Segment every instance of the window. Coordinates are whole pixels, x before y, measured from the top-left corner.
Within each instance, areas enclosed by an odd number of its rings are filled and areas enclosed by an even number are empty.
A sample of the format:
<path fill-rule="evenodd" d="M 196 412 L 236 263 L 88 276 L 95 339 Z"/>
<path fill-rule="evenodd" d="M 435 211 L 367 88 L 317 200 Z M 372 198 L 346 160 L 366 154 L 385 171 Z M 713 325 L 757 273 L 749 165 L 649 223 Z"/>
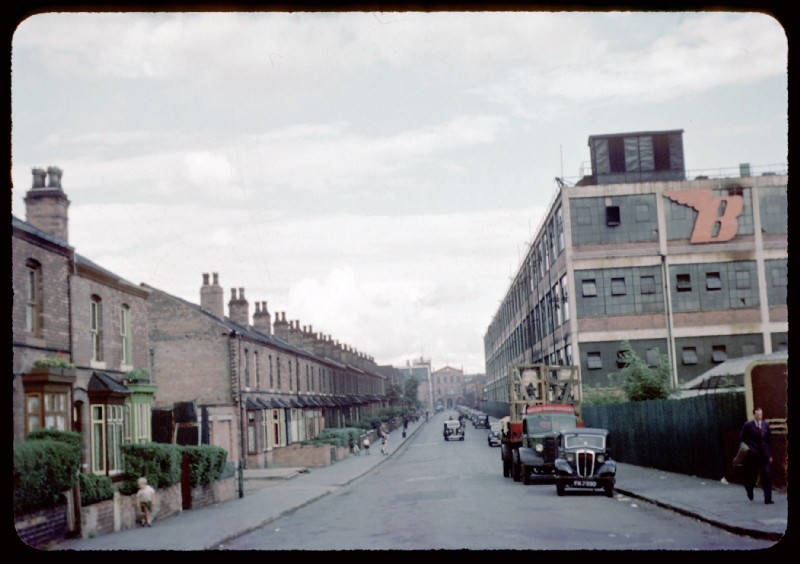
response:
<path fill-rule="evenodd" d="M 114 475 L 122 472 L 122 456 L 121 447 L 123 443 L 124 421 L 124 406 L 120 404 L 92 404 L 91 409 L 92 472 L 96 474 Z"/>
<path fill-rule="evenodd" d="M 92 350 L 91 351 L 91 360 L 96 361 L 103 361 L 102 338 L 102 300 L 97 296 L 93 296 L 90 305 L 90 319 L 91 341 Z"/>
<path fill-rule="evenodd" d="M 582 281 L 582 293 L 583 297 L 590 297 L 597 296 L 597 291 L 595 279 L 587 279 Z"/>
<path fill-rule="evenodd" d="M 646 360 L 648 367 L 658 367 L 660 358 L 659 352 L 657 348 L 649 348 L 646 352 Z"/>
<path fill-rule="evenodd" d="M 26 289 L 26 332 L 31 335 L 38 336 L 41 334 L 41 319 L 42 309 L 41 286 L 41 266 L 37 261 L 29 260 L 27 266 Z"/>
<path fill-rule="evenodd" d="M 655 170 L 659 171 L 671 169 L 669 135 L 657 134 L 652 137 Z"/>
<path fill-rule="evenodd" d="M 689 292 L 692 290 L 691 281 L 691 276 L 688 274 L 677 274 L 677 288 L 678 292 Z"/>
<path fill-rule="evenodd" d="M 273 370 L 272 355 L 269 355 L 269 387 L 270 389 L 274 389 L 274 381 Z"/>
<path fill-rule="evenodd" d="M 750 276 L 750 272 L 745 270 L 736 271 L 736 285 L 737 289 L 749 289 L 751 286 Z"/>
<path fill-rule="evenodd" d="M 783 287 L 787 286 L 787 275 L 785 266 L 780 268 L 772 268 L 771 271 L 772 287 Z M 748 285 L 749 283 L 749 275 L 748 277 Z M 745 273 L 750 274 L 746 272 L 746 270 Z"/>
<path fill-rule="evenodd" d="M 721 363 L 727 360 L 727 354 L 725 345 L 714 345 L 712 348 L 712 361 L 715 363 Z"/>
<path fill-rule="evenodd" d="M 122 304 L 120 312 L 120 325 L 122 349 L 122 364 L 128 365 L 132 365 L 132 354 L 131 331 L 130 309 L 128 305 Z"/>
<path fill-rule="evenodd" d="M 719 272 L 710 272 L 706 274 L 706 286 L 707 290 L 712 291 L 721 290 L 721 281 Z"/>
<path fill-rule="evenodd" d="M 611 227 L 620 225 L 620 210 L 619 206 L 610 205 L 606 207 L 606 224 Z"/>
<path fill-rule="evenodd" d="M 742 356 L 748 356 L 752 355 L 757 354 L 757 348 L 755 344 L 751 343 L 744 343 L 742 346 Z"/>
<path fill-rule="evenodd" d="M 684 347 L 682 351 L 682 361 L 684 365 L 693 365 L 697 364 L 698 360 L 696 347 Z"/>
<path fill-rule="evenodd" d="M 614 173 L 626 171 L 624 140 L 622 137 L 608 138 L 608 147 L 610 166 L 610 172 Z"/>
<path fill-rule="evenodd" d="M 26 420 L 26 429 L 27 433 L 41 428 L 68 431 L 68 394 L 63 392 L 38 391 L 26 394 L 25 410 Z"/>
<path fill-rule="evenodd" d="M 625 295 L 626 291 L 625 278 L 611 278 L 611 295 Z"/>
<path fill-rule="evenodd" d="M 647 275 L 648 276 L 640 276 L 640 282 L 641 294 L 655 294 L 656 289 L 655 282 L 655 277 Z"/>
<path fill-rule="evenodd" d="M 602 369 L 602 358 L 600 352 L 589 352 L 587 355 L 587 368 L 591 370 L 596 369 Z"/>

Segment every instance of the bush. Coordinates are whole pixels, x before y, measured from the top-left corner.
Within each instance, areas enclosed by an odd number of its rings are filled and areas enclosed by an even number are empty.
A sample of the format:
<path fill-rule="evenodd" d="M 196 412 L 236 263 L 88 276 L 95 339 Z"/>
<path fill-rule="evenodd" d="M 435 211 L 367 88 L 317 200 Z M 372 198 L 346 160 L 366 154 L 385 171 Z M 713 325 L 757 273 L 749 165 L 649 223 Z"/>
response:
<path fill-rule="evenodd" d="M 80 483 L 81 505 L 86 506 L 103 501 L 113 499 L 115 490 L 112 479 L 108 476 L 82 473 L 79 475 Z"/>
<path fill-rule="evenodd" d="M 64 442 L 72 446 L 80 451 L 82 447 L 82 439 L 80 433 L 71 431 L 61 431 L 53 429 L 37 429 L 28 434 L 27 440 L 54 440 Z"/>
<path fill-rule="evenodd" d="M 13 446 L 14 465 L 13 472 L 14 509 L 16 513 L 25 513 L 38 509 L 57 505 L 63 501 L 62 493 L 71 489 L 77 478 L 81 457 L 80 444 L 76 447 L 72 439 L 65 435 L 58 435 L 57 438 L 41 438 L 15 442 Z"/>
<path fill-rule="evenodd" d="M 137 479 L 143 476 L 147 478 L 149 484 L 156 488 L 167 487 L 180 482 L 181 478 L 181 456 L 180 447 L 171 444 L 151 443 L 122 445 L 123 461 L 123 479 L 120 485 L 120 492 L 124 495 L 130 495 L 137 491 Z"/>
<path fill-rule="evenodd" d="M 342 447 L 350 447 L 351 441 L 355 444 L 358 443 L 360 435 L 366 427 L 347 427 L 343 428 L 328 428 L 321 431 L 318 437 L 303 441 L 302 444 L 327 444 Z"/>
<path fill-rule="evenodd" d="M 227 451 L 222 447 L 211 445 L 194 445 L 180 447 L 183 456 L 188 457 L 189 461 L 191 481 L 192 488 L 201 485 L 206 485 L 220 478 L 226 470 L 227 456 Z"/>

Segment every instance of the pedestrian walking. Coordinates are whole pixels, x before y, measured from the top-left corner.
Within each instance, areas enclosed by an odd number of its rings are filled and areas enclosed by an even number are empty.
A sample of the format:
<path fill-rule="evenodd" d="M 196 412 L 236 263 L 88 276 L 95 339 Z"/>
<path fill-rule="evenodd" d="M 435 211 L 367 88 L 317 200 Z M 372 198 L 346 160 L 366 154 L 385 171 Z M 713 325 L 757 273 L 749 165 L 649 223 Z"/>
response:
<path fill-rule="evenodd" d="M 385 455 L 388 455 L 388 437 L 387 433 L 382 435 L 382 440 L 381 453 Z"/>
<path fill-rule="evenodd" d="M 368 437 L 365 437 L 363 441 L 364 450 L 368 456 L 370 453 L 370 442 Z"/>
<path fill-rule="evenodd" d="M 151 527 L 152 523 L 152 513 L 153 503 L 155 500 L 155 490 L 148 483 L 146 477 L 141 477 L 137 480 L 138 490 L 136 495 L 136 499 L 140 512 L 144 515 L 141 524 L 142 526 Z"/>
<path fill-rule="evenodd" d="M 754 496 L 754 489 L 760 476 L 761 486 L 764 496 L 764 503 L 772 505 L 771 468 L 772 459 L 771 442 L 771 433 L 769 425 L 763 418 L 763 411 L 759 406 L 753 409 L 753 419 L 744 424 L 740 433 L 739 442 L 747 445 L 748 449 L 743 466 L 744 480 L 744 485 L 748 499 L 753 500 Z"/>

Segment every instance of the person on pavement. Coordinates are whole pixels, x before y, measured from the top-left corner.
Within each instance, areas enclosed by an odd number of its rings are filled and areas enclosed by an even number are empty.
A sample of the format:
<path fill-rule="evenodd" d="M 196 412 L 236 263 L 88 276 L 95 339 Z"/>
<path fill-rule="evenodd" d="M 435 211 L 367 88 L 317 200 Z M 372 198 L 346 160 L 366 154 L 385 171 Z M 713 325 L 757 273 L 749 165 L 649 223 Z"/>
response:
<path fill-rule="evenodd" d="M 745 460 L 743 468 L 744 474 L 744 485 L 748 499 L 753 500 L 754 495 L 753 491 L 760 475 L 765 504 L 772 504 L 771 469 L 772 458 L 771 445 L 771 437 L 769 425 L 763 418 L 763 410 L 757 406 L 753 411 L 754 418 L 743 425 L 740 434 L 739 441 L 745 443 L 749 448 L 748 454 Z"/>
<path fill-rule="evenodd" d="M 140 510 L 143 514 L 143 518 L 141 522 L 141 526 L 151 527 L 152 523 L 152 509 L 155 498 L 155 491 L 148 483 L 146 477 L 140 477 L 137 482 L 138 487 L 138 491 L 136 495 L 136 499 Z"/>

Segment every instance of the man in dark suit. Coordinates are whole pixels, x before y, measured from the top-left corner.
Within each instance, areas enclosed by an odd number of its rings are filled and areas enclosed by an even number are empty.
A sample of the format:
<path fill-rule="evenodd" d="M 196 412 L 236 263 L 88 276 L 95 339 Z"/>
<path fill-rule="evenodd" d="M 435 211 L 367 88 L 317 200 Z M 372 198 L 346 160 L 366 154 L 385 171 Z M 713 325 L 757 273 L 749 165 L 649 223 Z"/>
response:
<path fill-rule="evenodd" d="M 753 411 L 754 419 L 746 422 L 742 428 L 739 440 L 749 446 L 749 452 L 744 464 L 744 485 L 748 499 L 753 500 L 753 490 L 760 474 L 762 487 L 764 494 L 764 500 L 766 504 L 772 504 L 771 472 L 772 454 L 770 444 L 771 438 L 769 424 L 763 420 L 763 413 L 761 407 L 756 407 Z"/>

